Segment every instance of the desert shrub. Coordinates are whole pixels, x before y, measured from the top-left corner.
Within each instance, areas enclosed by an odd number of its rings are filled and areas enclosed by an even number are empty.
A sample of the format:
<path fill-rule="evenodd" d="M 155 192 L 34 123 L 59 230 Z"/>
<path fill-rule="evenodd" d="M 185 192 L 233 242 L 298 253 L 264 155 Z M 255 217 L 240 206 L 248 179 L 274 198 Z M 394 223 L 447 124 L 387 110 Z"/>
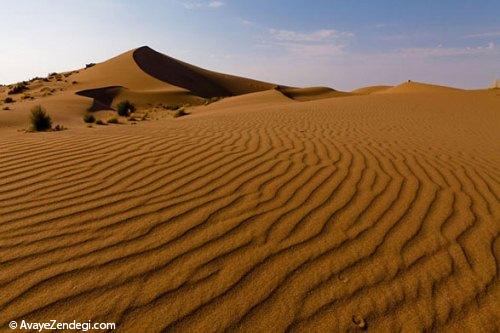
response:
<path fill-rule="evenodd" d="M 175 118 L 183 116 L 188 115 L 183 108 L 176 110 L 173 115 L 174 119 Z"/>
<path fill-rule="evenodd" d="M 32 130 L 39 131 L 45 131 L 51 129 L 52 125 L 52 121 L 49 115 L 48 115 L 43 107 L 39 105 L 37 105 L 31 109 L 30 122 Z"/>
<path fill-rule="evenodd" d="M 75 84 L 77 84 L 77 81 L 72 81 L 73 86 Z"/>
<path fill-rule="evenodd" d="M 13 103 L 15 100 L 14 99 L 10 97 L 6 97 L 4 100 L 5 103 Z"/>
<path fill-rule="evenodd" d="M 88 114 L 84 115 L 83 119 L 85 123 L 94 123 L 96 121 L 95 117 L 91 114 Z"/>
<path fill-rule="evenodd" d="M 88 63 L 90 64 L 86 64 L 85 67 L 85 68 L 89 68 L 94 66 L 97 64 L 93 63 Z"/>
<path fill-rule="evenodd" d="M 99 121 L 98 119 L 95 123 L 98 125 L 108 125 L 106 123 L 99 119 Z"/>
<path fill-rule="evenodd" d="M 63 125 L 61 125 L 57 124 L 53 129 L 53 131 L 62 131 L 66 129 Z"/>
<path fill-rule="evenodd" d="M 173 104 L 171 105 L 167 105 L 163 106 L 165 109 L 170 110 L 176 110 L 180 108 L 182 106 Z"/>
<path fill-rule="evenodd" d="M 132 113 L 136 110 L 135 105 L 127 100 L 126 100 L 119 103 L 118 103 L 117 107 L 118 115 L 123 116 L 127 116 L 131 113 Z"/>
<path fill-rule="evenodd" d="M 205 105 L 209 105 L 210 104 L 218 101 L 222 99 L 224 97 L 213 97 L 205 99 Z"/>
<path fill-rule="evenodd" d="M 108 119 L 108 123 L 114 124 L 118 124 L 119 122 L 117 118 L 115 117 Z"/>
<path fill-rule="evenodd" d="M 11 109 L 7 106 L 2 108 L 4 109 L 2 110 L 9 110 Z"/>
<path fill-rule="evenodd" d="M 16 84 L 8 91 L 8 94 L 17 94 L 21 93 L 29 88 L 27 88 L 27 83 L 25 82 L 20 82 Z"/>

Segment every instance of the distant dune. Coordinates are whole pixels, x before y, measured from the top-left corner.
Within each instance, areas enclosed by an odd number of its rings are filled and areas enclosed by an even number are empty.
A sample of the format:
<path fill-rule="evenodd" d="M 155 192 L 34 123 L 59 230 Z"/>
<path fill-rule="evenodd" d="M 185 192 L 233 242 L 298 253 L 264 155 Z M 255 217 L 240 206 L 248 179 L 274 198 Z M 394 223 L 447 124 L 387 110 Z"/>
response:
<path fill-rule="evenodd" d="M 142 47 L 91 67 L 31 80 L 22 93 L 7 94 L 12 87 L 0 87 L 0 201 L 0 326 L 5 332 L 10 321 L 115 322 L 122 332 L 208 332 L 231 331 L 264 332 L 341 332 L 363 330 L 378 332 L 404 331 L 499 332 L 500 202 L 500 91 L 493 89 L 471 91 L 414 82 L 399 85 L 367 87 L 347 93 L 324 87 L 294 88 L 204 70 Z M 57 132 L 24 133 L 31 106 L 42 104 L 55 121 L 69 129 Z M 118 117 L 114 107 L 125 98 L 137 104 L 137 111 L 130 117 Z M 91 115 L 105 123 L 115 117 L 120 124 L 99 125 L 83 123 L 82 116 Z M 179 107 L 188 115 L 174 118 Z"/>

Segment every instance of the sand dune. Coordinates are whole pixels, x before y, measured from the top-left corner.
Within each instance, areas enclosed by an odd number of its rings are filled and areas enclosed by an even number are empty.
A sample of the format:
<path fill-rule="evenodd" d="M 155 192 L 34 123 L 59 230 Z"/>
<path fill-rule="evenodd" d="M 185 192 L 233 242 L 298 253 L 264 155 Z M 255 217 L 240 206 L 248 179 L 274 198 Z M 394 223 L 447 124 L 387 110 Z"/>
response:
<path fill-rule="evenodd" d="M 376 86 L 371 86 L 359 88 L 352 91 L 352 93 L 357 94 L 365 95 L 383 91 L 393 87 L 393 86 L 382 85 L 378 85 Z"/>
<path fill-rule="evenodd" d="M 388 93 L 439 93 L 456 92 L 463 91 L 460 89 L 443 86 L 416 82 L 410 81 L 412 82 L 406 82 L 396 86 L 385 89 L 381 89 L 381 90 L 374 93 L 378 93 L 383 94 Z"/>
<path fill-rule="evenodd" d="M 17 101 L 10 111 L 0 111 L 0 327 L 6 329 L 10 320 L 117 322 L 119 332 L 212 332 L 226 330 L 257 332 L 352 332 L 365 324 L 369 331 L 498 331 L 500 227 L 500 94 L 497 90 L 463 91 L 418 84 L 404 84 L 379 93 L 338 98 L 336 92 L 320 90 L 331 97 L 299 102 L 272 88 L 259 92 L 266 85 L 198 71 L 192 66 L 187 76 L 201 73 L 217 87 L 234 94 L 253 89 L 253 93 L 225 98 L 209 105 L 189 108 L 190 116 L 138 122 L 135 126 L 121 125 L 87 128 L 80 119 L 93 100 L 75 94 L 79 91 L 106 88 L 106 94 L 141 94 L 165 91 L 193 94 L 194 89 L 175 85 L 166 77 L 148 75 L 133 64 L 133 52 L 68 76 L 68 83 L 51 81 L 42 86 L 61 86 L 65 90 L 30 101 Z M 34 133 L 16 132 L 32 104 L 43 103 L 54 117 L 69 125 L 69 131 Z"/>

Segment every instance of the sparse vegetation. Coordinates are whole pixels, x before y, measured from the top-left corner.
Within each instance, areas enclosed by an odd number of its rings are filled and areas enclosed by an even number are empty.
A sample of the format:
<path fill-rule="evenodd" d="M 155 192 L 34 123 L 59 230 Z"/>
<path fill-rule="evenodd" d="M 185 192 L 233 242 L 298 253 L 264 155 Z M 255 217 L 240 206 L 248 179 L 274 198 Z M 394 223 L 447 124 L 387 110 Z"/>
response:
<path fill-rule="evenodd" d="M 30 118 L 31 129 L 35 131 L 43 131 L 50 130 L 52 126 L 52 121 L 50 117 L 42 106 L 38 105 L 31 109 L 31 113 Z"/>
<path fill-rule="evenodd" d="M 53 129 L 53 131 L 62 131 L 66 129 L 63 125 L 61 125 L 57 124 Z"/>
<path fill-rule="evenodd" d="M 95 63 L 88 63 L 90 64 L 86 64 L 85 67 L 86 69 L 92 67 L 96 65 Z"/>
<path fill-rule="evenodd" d="M 4 109 L 2 110 L 9 110 L 11 109 L 7 106 L 2 108 Z"/>
<path fill-rule="evenodd" d="M 176 110 L 180 108 L 182 106 L 178 105 L 172 104 L 174 105 L 165 105 L 162 107 L 168 110 Z"/>
<path fill-rule="evenodd" d="M 99 119 L 99 120 L 96 121 L 95 124 L 100 125 L 106 125 L 108 124 L 103 121 Z"/>
<path fill-rule="evenodd" d="M 12 103 L 16 101 L 14 99 L 10 97 L 6 97 L 4 100 L 5 103 Z"/>
<path fill-rule="evenodd" d="M 186 112 L 185 112 L 184 108 L 181 108 L 177 110 L 176 110 L 173 115 L 174 119 L 175 118 L 181 117 L 189 114 Z"/>
<path fill-rule="evenodd" d="M 119 122 L 117 118 L 115 117 L 108 119 L 108 123 L 113 124 L 118 124 Z"/>
<path fill-rule="evenodd" d="M 93 123 L 97 120 L 96 119 L 92 114 L 88 114 L 84 115 L 83 119 L 85 123 Z"/>
<path fill-rule="evenodd" d="M 27 82 L 23 81 L 24 82 L 20 82 L 14 85 L 8 92 L 9 95 L 22 93 L 23 92 L 28 89 L 27 84 Z"/>
<path fill-rule="evenodd" d="M 134 104 L 127 100 L 126 100 L 119 103 L 118 102 L 117 109 L 118 115 L 123 116 L 127 116 L 131 113 L 135 112 L 136 108 Z"/>
<path fill-rule="evenodd" d="M 210 104 L 218 101 L 224 98 L 222 97 L 213 97 L 205 99 L 205 105 L 209 105 Z"/>

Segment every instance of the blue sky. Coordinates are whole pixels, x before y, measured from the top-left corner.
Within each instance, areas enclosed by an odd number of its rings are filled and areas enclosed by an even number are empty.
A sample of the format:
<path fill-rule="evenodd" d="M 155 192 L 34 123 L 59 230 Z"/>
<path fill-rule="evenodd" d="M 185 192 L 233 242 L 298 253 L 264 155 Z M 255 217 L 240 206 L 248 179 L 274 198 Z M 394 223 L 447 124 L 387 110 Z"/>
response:
<path fill-rule="evenodd" d="M 324 85 L 343 90 L 376 84 L 396 84 L 408 79 L 467 88 L 487 87 L 494 79 L 500 78 L 500 1 L 487 0 L 469 1 L 449 0 L 431 1 L 359 0 L 355 1 L 257 0 L 248 1 L 226 0 L 183 0 L 105 1 L 20 0 L 3 2 L 0 23 L 0 83 L 10 83 L 53 72 L 80 68 L 86 63 L 102 61 L 132 48 L 147 45 L 163 53 L 205 68 L 285 84 L 300 86 Z"/>

